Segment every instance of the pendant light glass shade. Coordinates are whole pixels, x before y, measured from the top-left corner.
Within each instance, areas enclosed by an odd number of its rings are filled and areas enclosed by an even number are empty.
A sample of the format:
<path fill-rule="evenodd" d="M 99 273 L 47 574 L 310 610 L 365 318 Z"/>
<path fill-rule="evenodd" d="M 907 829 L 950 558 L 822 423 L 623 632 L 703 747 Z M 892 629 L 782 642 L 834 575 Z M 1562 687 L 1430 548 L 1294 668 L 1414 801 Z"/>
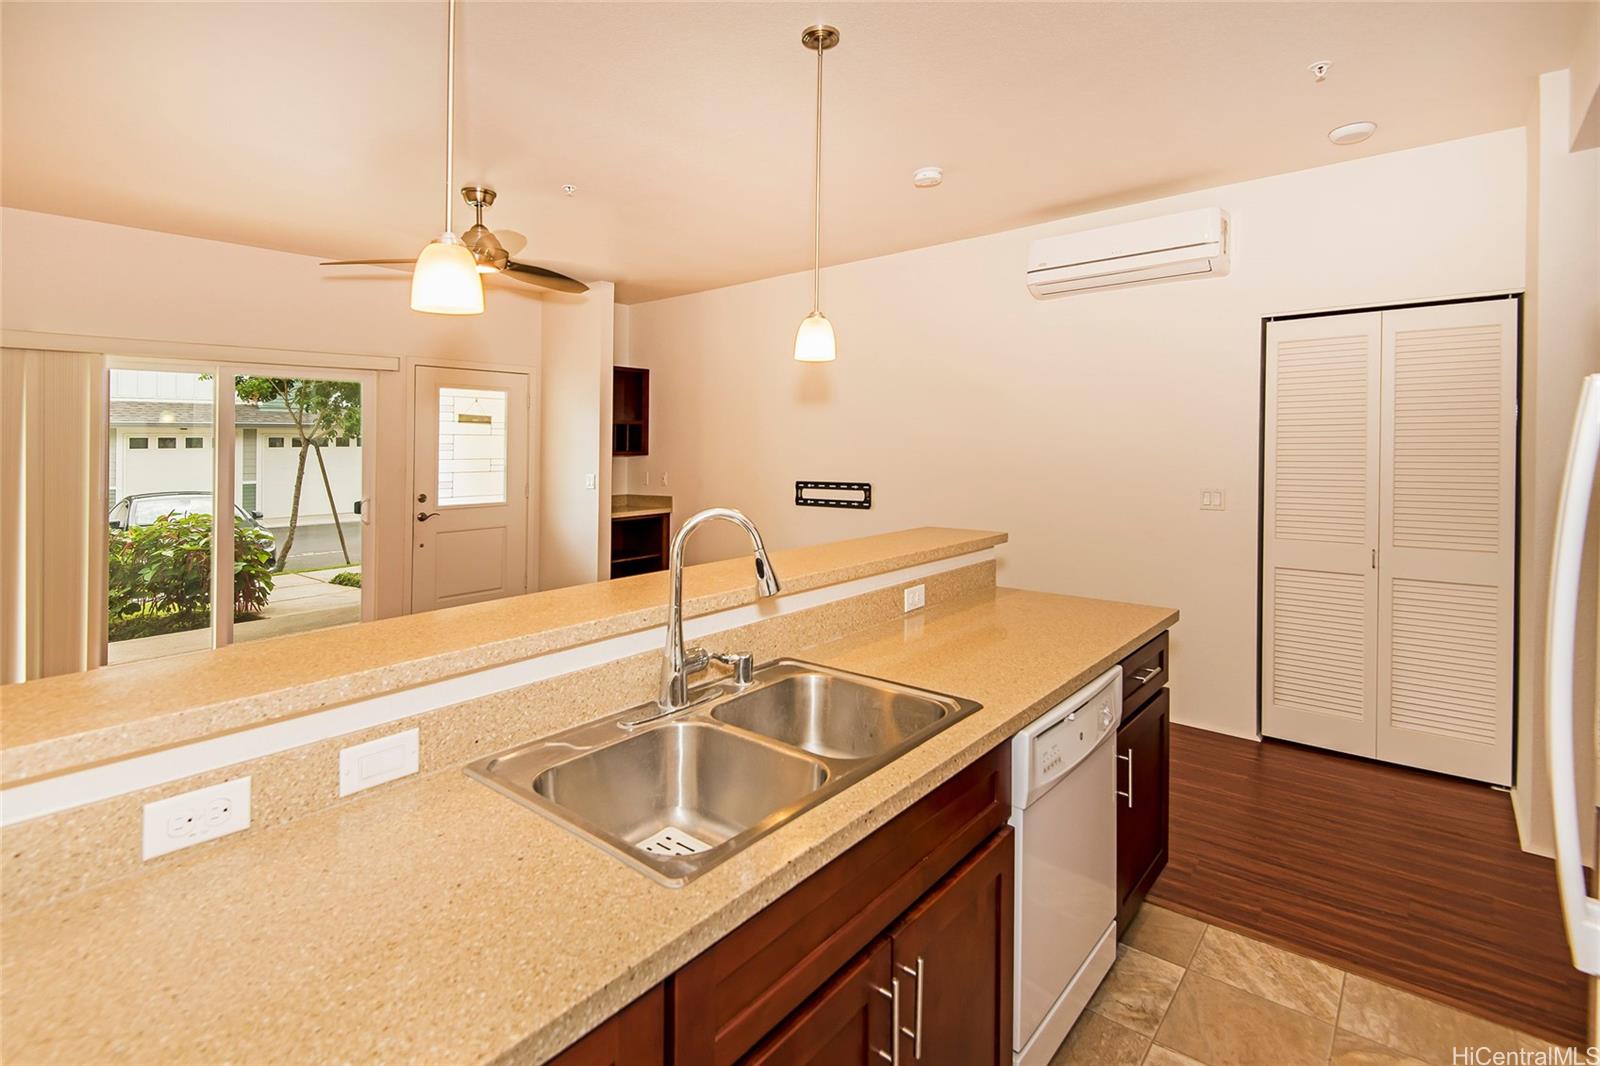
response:
<path fill-rule="evenodd" d="M 446 232 L 425 247 L 419 256 L 413 271 L 410 306 L 414 311 L 459 316 L 484 313 L 484 291 L 475 256 L 454 233 Z"/>
<path fill-rule="evenodd" d="M 794 359 L 803 362 L 826 362 L 835 360 L 835 335 L 830 321 L 819 311 L 813 311 L 802 320 L 795 338 Z"/>
<path fill-rule="evenodd" d="M 484 313 L 484 292 L 476 256 L 453 231 L 451 211 L 454 195 L 453 155 L 454 69 L 456 0 L 449 0 L 447 29 L 444 227 L 442 234 L 423 249 L 413 269 L 410 307 L 413 311 L 444 315 L 471 315 Z"/>

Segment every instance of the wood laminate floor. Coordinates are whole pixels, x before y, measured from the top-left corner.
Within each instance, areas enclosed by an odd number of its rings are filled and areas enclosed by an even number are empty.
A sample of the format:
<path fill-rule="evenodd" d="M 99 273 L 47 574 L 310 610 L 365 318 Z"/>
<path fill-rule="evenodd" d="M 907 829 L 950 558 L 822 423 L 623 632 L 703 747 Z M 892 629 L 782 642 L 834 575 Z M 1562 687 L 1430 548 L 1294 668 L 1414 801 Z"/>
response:
<path fill-rule="evenodd" d="M 1566 1043 L 1586 1038 L 1586 983 L 1569 962 L 1551 862 L 1520 851 L 1508 794 L 1455 779 L 1273 741 L 1257 743 L 1176 725 L 1172 727 L 1171 822 L 1168 865 L 1149 895 L 1152 902 L 1240 931 L 1532 1034 Z"/>

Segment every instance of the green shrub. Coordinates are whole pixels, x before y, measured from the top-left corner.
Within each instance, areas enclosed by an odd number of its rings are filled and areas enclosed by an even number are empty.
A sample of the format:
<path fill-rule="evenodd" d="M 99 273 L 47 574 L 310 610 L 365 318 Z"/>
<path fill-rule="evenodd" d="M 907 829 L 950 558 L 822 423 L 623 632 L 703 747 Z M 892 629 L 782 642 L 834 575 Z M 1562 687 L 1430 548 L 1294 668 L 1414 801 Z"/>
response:
<path fill-rule="evenodd" d="M 198 628 L 209 619 L 212 522 L 211 515 L 194 514 L 185 516 L 165 516 L 146 526 L 110 530 L 108 587 L 109 635 L 112 640 Z M 273 588 L 271 534 L 242 524 L 235 527 L 234 618 L 241 621 L 258 615 L 267 605 Z"/>
<path fill-rule="evenodd" d="M 330 580 L 330 584 L 353 588 L 361 588 L 361 573 L 352 571 L 345 571 L 334 575 Z"/>

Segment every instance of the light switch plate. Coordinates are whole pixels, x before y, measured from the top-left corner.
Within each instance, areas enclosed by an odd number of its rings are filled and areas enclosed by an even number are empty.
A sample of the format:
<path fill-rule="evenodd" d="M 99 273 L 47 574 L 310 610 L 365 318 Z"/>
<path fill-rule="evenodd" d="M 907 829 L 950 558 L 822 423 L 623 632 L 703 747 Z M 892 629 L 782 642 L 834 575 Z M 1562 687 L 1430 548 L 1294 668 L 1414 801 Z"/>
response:
<path fill-rule="evenodd" d="M 246 829 L 250 824 L 251 777 L 239 778 L 143 805 L 143 858 L 147 860 L 206 841 Z"/>
<path fill-rule="evenodd" d="M 925 585 L 919 584 L 904 589 L 904 612 L 908 613 L 921 608 L 925 606 Z"/>
<path fill-rule="evenodd" d="M 585 474 L 585 489 L 593 490 L 597 488 L 597 475 L 593 473 Z"/>
<path fill-rule="evenodd" d="M 415 773 L 419 767 L 419 728 L 413 728 L 402 732 L 344 748 L 340 751 L 340 772 L 339 795 L 344 796 Z"/>

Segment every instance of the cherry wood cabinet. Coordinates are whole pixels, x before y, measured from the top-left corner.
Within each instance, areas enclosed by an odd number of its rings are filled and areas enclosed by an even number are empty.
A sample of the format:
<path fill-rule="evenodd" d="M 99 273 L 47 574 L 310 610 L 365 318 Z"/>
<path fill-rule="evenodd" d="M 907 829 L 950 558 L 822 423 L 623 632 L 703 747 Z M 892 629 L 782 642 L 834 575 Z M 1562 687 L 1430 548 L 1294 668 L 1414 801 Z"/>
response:
<path fill-rule="evenodd" d="M 736 1061 L 760 1043 L 875 940 L 885 935 L 925 894 L 1006 826 L 1010 808 L 1002 795 L 1009 748 L 1002 746 L 976 761 L 697 956 L 667 980 L 667 1002 L 670 1054 L 675 1066 L 722 1066 Z"/>
<path fill-rule="evenodd" d="M 893 1023 L 892 952 L 889 940 L 880 938 L 805 1003 L 745 1060 L 753 1066 L 785 1066 L 816 1063 L 820 1066 L 888 1060 Z"/>
<path fill-rule="evenodd" d="M 743 1061 L 764 1064 L 816 1064 L 820 1066 L 859 1066 L 890 1061 L 931 1066 L 999 1066 L 1011 1058 L 1014 856 L 1012 830 L 1003 828 L 926 894 L 882 936 L 792 1014 Z"/>
<path fill-rule="evenodd" d="M 1167 637 L 1164 633 L 1124 660 L 1124 709 L 1117 735 L 1117 919 L 1119 935 L 1125 932 L 1149 890 L 1166 865 L 1168 855 L 1170 696 L 1165 684 L 1168 674 Z"/>
<path fill-rule="evenodd" d="M 662 1066 L 665 1062 L 664 990 L 662 986 L 657 986 L 567 1048 L 552 1060 L 552 1066 Z"/>
<path fill-rule="evenodd" d="M 894 973 L 901 985 L 900 1060 L 922 1066 L 978 1066 L 1011 1062 L 1015 855 L 1012 830 L 1006 829 L 995 835 L 897 922 L 890 935 Z"/>

